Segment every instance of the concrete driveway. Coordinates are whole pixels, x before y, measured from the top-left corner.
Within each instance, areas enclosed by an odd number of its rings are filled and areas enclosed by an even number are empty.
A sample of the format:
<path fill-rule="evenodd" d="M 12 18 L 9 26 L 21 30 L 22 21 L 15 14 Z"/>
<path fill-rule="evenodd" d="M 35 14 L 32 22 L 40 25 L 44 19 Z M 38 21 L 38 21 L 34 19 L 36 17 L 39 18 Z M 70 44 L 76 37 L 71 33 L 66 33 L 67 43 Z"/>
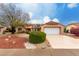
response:
<path fill-rule="evenodd" d="M 47 39 L 52 48 L 57 49 L 79 49 L 79 39 L 76 39 L 69 36 L 61 35 L 47 35 Z"/>

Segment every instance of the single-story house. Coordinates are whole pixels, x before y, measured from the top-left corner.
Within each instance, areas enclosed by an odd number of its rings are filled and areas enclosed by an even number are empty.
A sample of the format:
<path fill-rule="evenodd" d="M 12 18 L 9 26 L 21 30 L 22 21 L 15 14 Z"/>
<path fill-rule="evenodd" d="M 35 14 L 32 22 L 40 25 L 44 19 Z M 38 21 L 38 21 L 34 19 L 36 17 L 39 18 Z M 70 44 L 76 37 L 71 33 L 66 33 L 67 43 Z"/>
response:
<path fill-rule="evenodd" d="M 44 24 L 39 25 L 41 24 L 25 24 L 24 27 L 25 28 L 27 32 L 35 30 L 33 31 L 40 31 L 44 32 L 48 35 L 49 34 L 64 34 L 64 25 L 61 24 L 56 22 L 51 21 Z"/>
<path fill-rule="evenodd" d="M 63 34 L 64 32 L 64 25 L 61 24 L 56 22 L 51 21 L 49 22 L 48 22 L 42 25 L 41 27 L 41 31 L 46 33 L 47 35 L 54 34 Z"/>
<path fill-rule="evenodd" d="M 22 26 L 18 26 L 16 29 L 16 33 L 21 33 L 26 32 L 25 28 Z"/>
<path fill-rule="evenodd" d="M 73 24 L 68 24 L 66 27 L 66 31 L 67 29 L 70 34 L 70 29 L 74 27 L 79 26 L 79 23 L 71 23 Z"/>
<path fill-rule="evenodd" d="M 32 31 L 32 24 L 25 24 L 24 27 L 26 30 L 31 31 Z"/>
<path fill-rule="evenodd" d="M 24 28 L 28 31 L 32 31 L 35 30 L 36 31 L 40 31 L 41 27 L 40 26 L 42 25 L 38 24 L 26 24 L 25 26 L 24 24 Z"/>
<path fill-rule="evenodd" d="M 35 31 L 40 31 L 40 29 L 41 29 L 39 24 L 25 24 L 22 26 L 18 26 L 16 29 L 16 33 L 21 33 L 26 32 L 26 33 L 30 32 L 34 30 Z"/>

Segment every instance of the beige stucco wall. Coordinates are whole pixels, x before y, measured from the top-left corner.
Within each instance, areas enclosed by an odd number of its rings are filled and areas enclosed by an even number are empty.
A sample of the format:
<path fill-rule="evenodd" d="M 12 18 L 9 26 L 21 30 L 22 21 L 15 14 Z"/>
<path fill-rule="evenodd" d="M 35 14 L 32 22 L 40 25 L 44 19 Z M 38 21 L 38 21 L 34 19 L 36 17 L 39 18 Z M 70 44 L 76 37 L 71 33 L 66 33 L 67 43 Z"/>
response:
<path fill-rule="evenodd" d="M 41 31 L 44 32 L 44 28 L 60 28 L 60 34 L 64 34 L 64 26 L 62 25 L 42 25 L 41 27 Z"/>
<path fill-rule="evenodd" d="M 66 30 L 69 30 L 70 33 L 70 30 L 73 26 L 75 29 L 76 25 L 70 25 L 66 27 Z"/>

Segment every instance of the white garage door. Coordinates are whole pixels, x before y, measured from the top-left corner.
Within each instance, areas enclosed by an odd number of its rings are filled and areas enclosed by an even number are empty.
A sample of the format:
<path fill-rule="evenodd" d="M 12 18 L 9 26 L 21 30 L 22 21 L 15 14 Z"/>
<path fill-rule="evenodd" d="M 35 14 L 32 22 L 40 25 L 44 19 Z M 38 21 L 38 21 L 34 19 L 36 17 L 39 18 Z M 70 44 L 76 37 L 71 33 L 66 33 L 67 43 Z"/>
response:
<path fill-rule="evenodd" d="M 58 34 L 60 34 L 60 28 L 45 28 L 44 31 L 47 35 Z"/>

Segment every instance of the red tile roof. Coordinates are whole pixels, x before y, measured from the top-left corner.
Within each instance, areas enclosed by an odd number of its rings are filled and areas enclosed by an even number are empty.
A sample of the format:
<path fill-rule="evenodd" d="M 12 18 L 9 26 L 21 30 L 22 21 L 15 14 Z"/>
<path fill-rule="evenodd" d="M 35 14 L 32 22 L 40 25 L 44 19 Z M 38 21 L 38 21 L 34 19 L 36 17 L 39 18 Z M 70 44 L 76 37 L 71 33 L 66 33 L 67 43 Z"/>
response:
<path fill-rule="evenodd" d="M 44 24 L 51 25 L 58 25 L 59 23 L 51 21 Z"/>

